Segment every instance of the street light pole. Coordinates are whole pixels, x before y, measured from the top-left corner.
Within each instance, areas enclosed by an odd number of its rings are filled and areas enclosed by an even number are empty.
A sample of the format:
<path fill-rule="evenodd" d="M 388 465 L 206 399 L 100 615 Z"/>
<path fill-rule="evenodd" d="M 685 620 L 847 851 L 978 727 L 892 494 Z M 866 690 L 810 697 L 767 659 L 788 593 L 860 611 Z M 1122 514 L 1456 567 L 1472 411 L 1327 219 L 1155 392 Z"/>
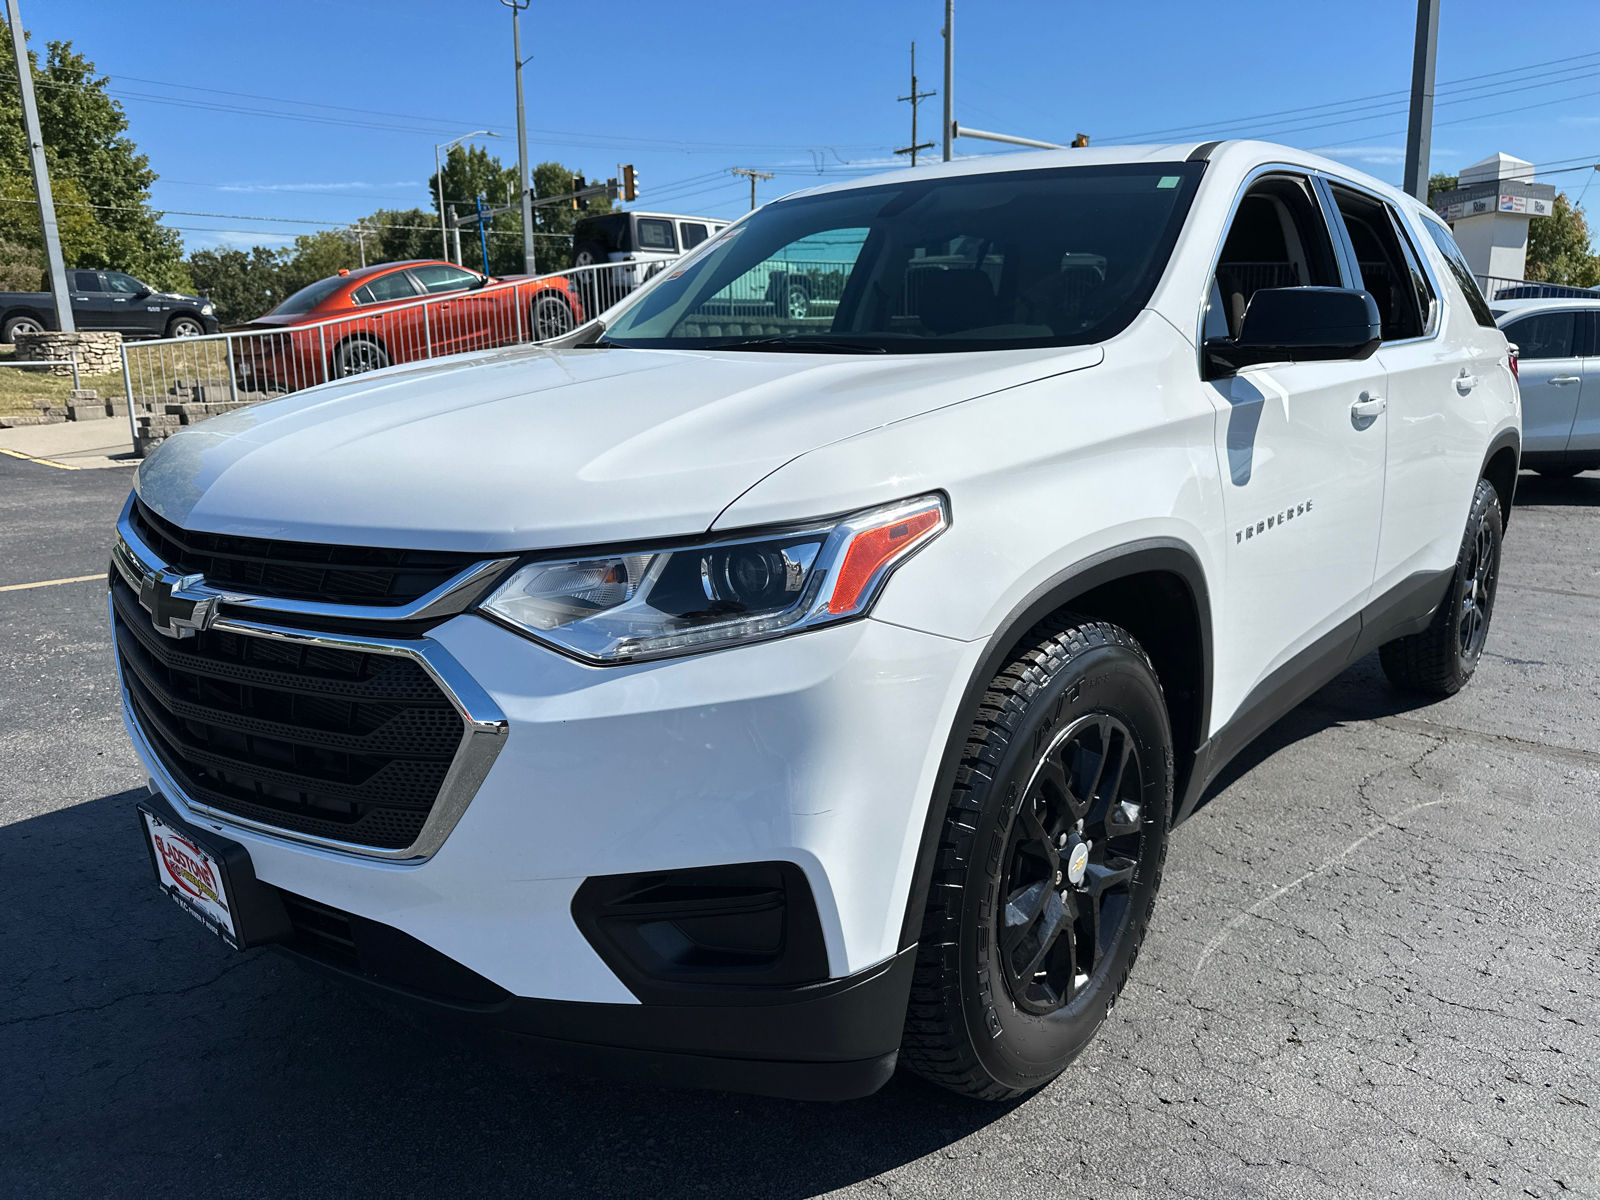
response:
<path fill-rule="evenodd" d="M 1439 0 L 1418 0 L 1413 72 L 1405 163 L 1404 190 L 1425 204 L 1428 202 L 1429 173 L 1437 44 L 1440 6 Z"/>
<path fill-rule="evenodd" d="M 435 180 L 441 242 L 441 257 L 450 262 L 449 246 L 446 231 L 445 210 L 442 187 L 442 171 L 441 150 L 450 149 L 469 139 L 480 136 L 496 137 L 501 136 L 486 130 L 467 133 L 445 143 L 435 144 L 436 170 Z M 15 0 L 6 0 L 9 4 Z"/>
<path fill-rule="evenodd" d="M 522 68 L 526 64 L 521 54 L 519 19 L 519 12 L 529 7 L 531 0 L 500 0 L 512 10 L 515 76 L 519 178 L 522 211 L 524 272 L 529 275 L 536 274 L 534 243 L 533 214 L 528 158 Z"/>
<path fill-rule="evenodd" d="M 8 19 L 18 73 L 26 138 L 29 150 L 58 330 L 65 333 L 76 333 L 62 251 L 33 87 L 31 67 L 26 46 L 26 40 L 17 0 L 6 0 Z"/>

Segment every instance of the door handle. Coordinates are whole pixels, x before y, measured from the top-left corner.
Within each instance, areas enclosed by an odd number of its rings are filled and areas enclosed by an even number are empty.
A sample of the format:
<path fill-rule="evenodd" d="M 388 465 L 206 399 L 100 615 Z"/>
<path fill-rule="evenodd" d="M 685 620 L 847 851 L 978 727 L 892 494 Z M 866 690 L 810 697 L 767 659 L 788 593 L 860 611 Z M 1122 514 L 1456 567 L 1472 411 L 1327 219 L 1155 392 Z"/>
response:
<path fill-rule="evenodd" d="M 1464 367 L 1461 374 L 1455 381 L 1455 386 L 1462 395 L 1468 394 L 1478 382 L 1477 376 L 1470 374 Z"/>
<path fill-rule="evenodd" d="M 1359 430 L 1368 428 L 1386 409 L 1386 399 L 1381 396 L 1373 396 L 1364 391 L 1357 400 L 1353 402 L 1350 409 L 1352 424 Z"/>
<path fill-rule="evenodd" d="M 1564 386 L 1581 382 L 1581 377 L 1573 375 L 1560 375 L 1550 378 L 1549 383 L 1556 386 Z"/>

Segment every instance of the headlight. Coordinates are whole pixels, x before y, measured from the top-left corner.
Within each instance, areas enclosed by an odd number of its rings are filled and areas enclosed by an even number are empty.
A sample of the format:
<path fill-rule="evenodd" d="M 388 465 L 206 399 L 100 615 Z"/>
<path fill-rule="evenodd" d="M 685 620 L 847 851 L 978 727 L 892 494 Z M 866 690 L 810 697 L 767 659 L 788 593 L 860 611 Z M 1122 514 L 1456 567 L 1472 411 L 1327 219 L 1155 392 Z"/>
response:
<path fill-rule="evenodd" d="M 208 303 L 202 306 L 201 311 L 202 315 L 211 316 L 214 311 L 214 304 Z"/>
<path fill-rule="evenodd" d="M 666 550 L 644 550 L 580 559 L 533 561 L 519 568 L 480 608 L 536 639 L 596 663 L 621 663 L 724 647 L 772 637 L 862 615 L 870 609 L 890 572 L 949 525 L 943 497 L 929 495 L 787 530 L 743 538 L 732 536 Z"/>

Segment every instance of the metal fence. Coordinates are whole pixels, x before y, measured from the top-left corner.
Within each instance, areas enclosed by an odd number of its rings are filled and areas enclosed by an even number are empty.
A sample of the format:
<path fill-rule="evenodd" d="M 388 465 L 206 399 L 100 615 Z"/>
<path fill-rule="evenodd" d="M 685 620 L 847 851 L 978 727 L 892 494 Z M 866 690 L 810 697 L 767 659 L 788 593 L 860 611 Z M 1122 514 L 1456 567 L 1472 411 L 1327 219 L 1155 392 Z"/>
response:
<path fill-rule="evenodd" d="M 1497 275 L 1477 275 L 1478 286 L 1483 289 L 1484 297 L 1489 300 L 1533 300 L 1576 299 L 1593 300 L 1600 296 L 1600 292 L 1590 288 L 1570 287 L 1562 283 L 1541 283 L 1531 279 L 1507 279 Z"/>
<path fill-rule="evenodd" d="M 127 343 L 122 348 L 122 360 L 131 431 L 138 454 L 175 425 L 340 378 L 397 364 L 556 338 L 611 307 L 669 264 L 664 261 L 592 265 L 554 274 L 510 279 L 478 288 L 399 302 L 375 304 L 347 315 L 289 324 L 256 324 L 213 335 Z"/>

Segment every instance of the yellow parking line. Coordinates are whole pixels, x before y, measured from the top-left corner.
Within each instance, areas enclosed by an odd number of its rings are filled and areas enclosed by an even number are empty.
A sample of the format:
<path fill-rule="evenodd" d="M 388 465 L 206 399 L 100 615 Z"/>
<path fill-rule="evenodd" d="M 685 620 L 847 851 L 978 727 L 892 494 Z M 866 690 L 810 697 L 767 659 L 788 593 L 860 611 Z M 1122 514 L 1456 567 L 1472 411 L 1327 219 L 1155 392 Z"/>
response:
<path fill-rule="evenodd" d="M 82 466 L 64 463 L 33 456 L 11 449 L 0 447 L 0 453 L 16 458 L 59 469 L 70 470 L 84 469 Z"/>
<path fill-rule="evenodd" d="M 30 583 L 0 586 L 0 592 L 6 592 L 96 580 L 103 580 L 107 577 L 105 571 L 94 575 L 56 579 Z"/>

